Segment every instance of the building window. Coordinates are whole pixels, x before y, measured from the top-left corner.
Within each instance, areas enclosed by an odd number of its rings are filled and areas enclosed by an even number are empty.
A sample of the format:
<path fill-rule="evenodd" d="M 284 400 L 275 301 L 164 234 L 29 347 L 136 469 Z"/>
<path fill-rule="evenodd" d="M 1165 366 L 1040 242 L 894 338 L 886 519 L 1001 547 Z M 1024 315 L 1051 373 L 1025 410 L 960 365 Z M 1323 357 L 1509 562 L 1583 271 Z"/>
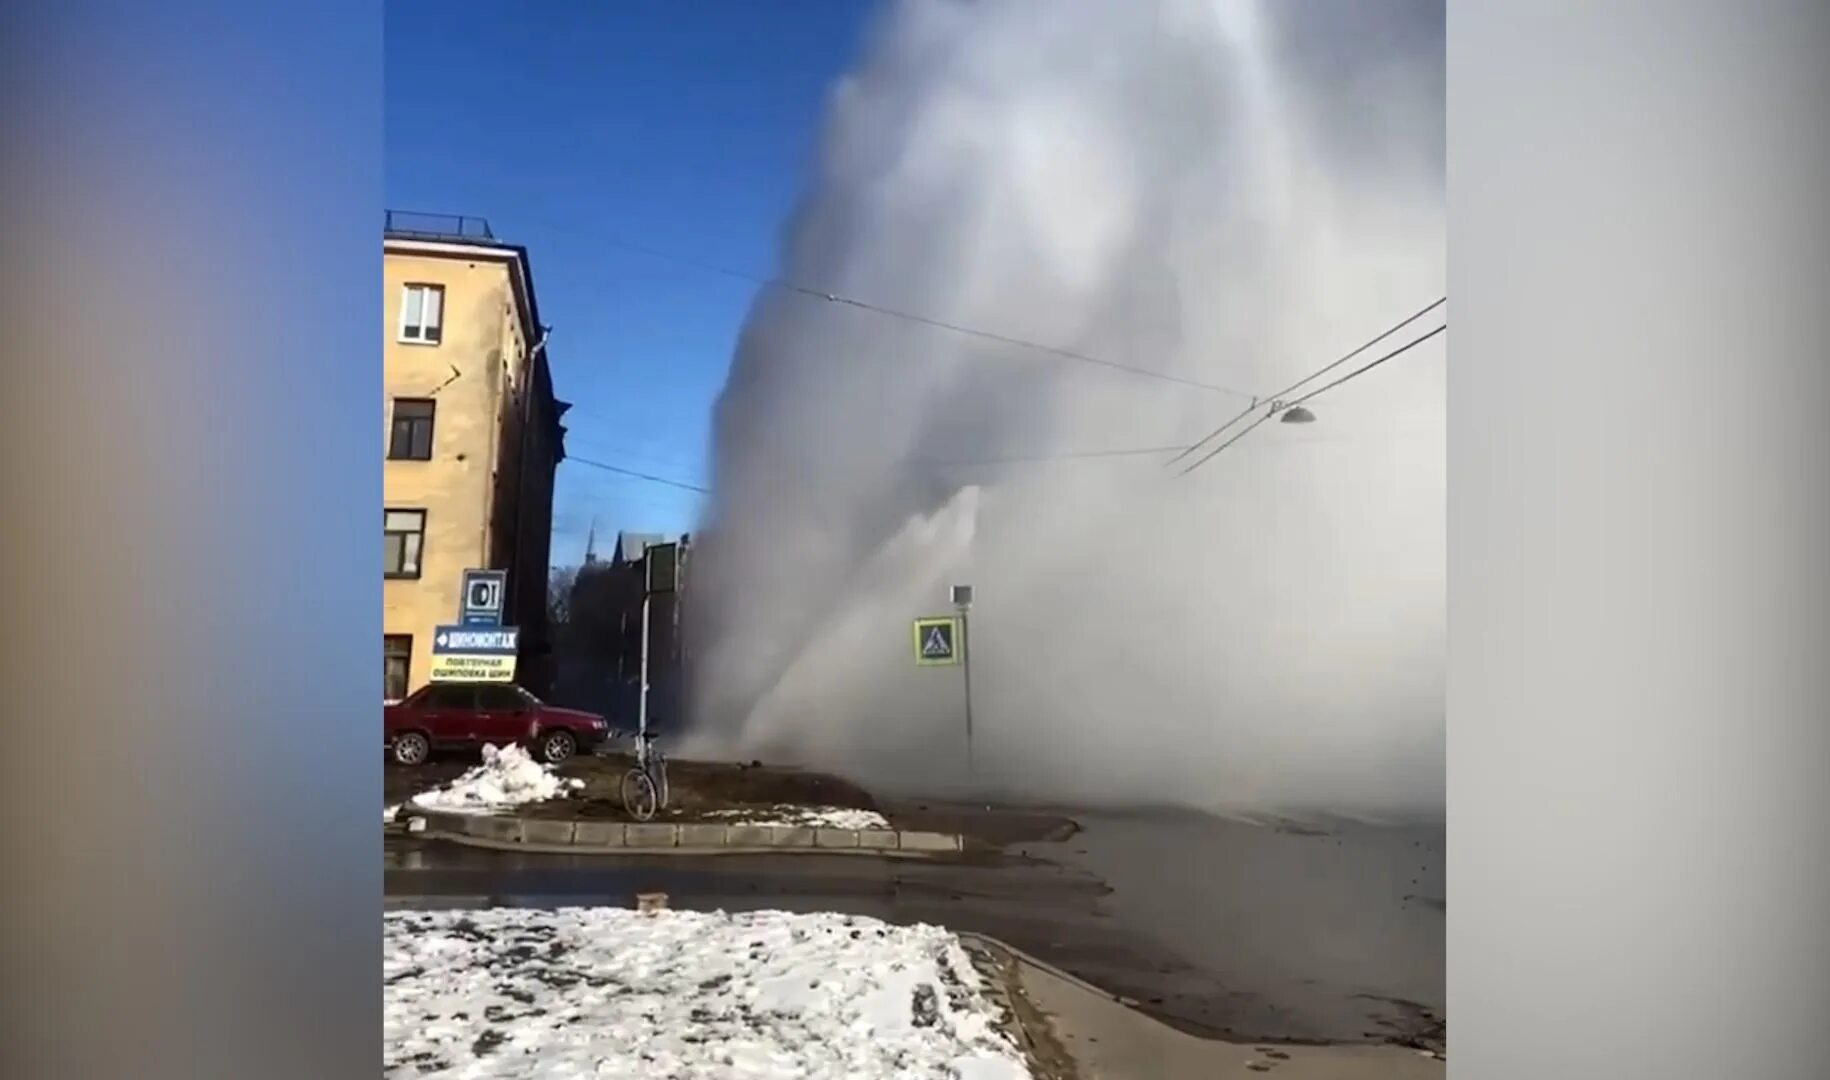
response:
<path fill-rule="evenodd" d="M 419 509 L 384 510 L 384 576 L 388 578 L 418 578 L 420 574 L 426 512 Z"/>
<path fill-rule="evenodd" d="M 404 287 L 399 340 L 406 342 L 437 344 L 441 338 L 444 289 L 442 285 L 426 284 L 409 284 Z"/>
<path fill-rule="evenodd" d="M 389 450 L 389 457 L 393 459 L 427 461 L 431 459 L 435 404 L 431 399 L 394 399 Z"/>
<path fill-rule="evenodd" d="M 409 687 L 412 635 L 384 635 L 384 700 L 392 702 L 405 699 Z"/>

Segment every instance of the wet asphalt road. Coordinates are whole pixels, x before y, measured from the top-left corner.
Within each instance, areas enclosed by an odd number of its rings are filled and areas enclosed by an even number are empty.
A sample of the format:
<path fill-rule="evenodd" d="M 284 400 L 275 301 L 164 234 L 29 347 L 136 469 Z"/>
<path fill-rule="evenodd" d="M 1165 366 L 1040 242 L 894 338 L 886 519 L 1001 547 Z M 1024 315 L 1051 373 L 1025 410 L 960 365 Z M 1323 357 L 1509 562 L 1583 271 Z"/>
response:
<path fill-rule="evenodd" d="M 1251 1040 L 1350 1042 L 1389 1039 L 1439 1046 L 1444 990 L 1443 826 L 1375 826 L 1336 821 L 1279 829 L 1192 813 L 1065 810 L 1084 830 L 1064 842 L 1014 844 L 996 864 L 953 865 L 840 856 L 586 857 L 490 851 L 388 835 L 384 886 L 388 906 L 632 904 L 636 892 L 664 891 L 675 908 L 835 910 L 900 922 L 928 922 L 993 935 L 1119 995 L 1189 1032 Z"/>

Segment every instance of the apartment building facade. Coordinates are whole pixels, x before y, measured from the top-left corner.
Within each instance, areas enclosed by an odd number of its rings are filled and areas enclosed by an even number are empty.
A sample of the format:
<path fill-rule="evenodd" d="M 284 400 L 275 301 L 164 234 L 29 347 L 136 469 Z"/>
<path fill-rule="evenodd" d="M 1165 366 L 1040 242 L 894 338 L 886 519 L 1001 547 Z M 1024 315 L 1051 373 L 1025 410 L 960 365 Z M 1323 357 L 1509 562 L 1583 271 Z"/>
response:
<path fill-rule="evenodd" d="M 528 253 L 523 247 L 499 241 L 482 219 L 389 212 L 384 229 L 383 604 L 384 699 L 399 699 L 429 680 L 434 627 L 456 622 L 463 571 L 474 568 L 506 570 L 505 622 L 521 628 L 517 680 L 542 694 L 552 669 L 546 598 L 555 471 L 564 454 L 563 414 L 569 406 L 555 398 Z"/>

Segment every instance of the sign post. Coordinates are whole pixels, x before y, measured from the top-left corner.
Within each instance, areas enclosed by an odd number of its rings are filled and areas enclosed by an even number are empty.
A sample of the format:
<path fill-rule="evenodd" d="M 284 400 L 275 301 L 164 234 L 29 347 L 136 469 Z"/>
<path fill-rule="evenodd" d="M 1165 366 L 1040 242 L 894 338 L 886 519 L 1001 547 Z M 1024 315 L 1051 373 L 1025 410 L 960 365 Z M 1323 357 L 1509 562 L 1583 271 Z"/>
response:
<path fill-rule="evenodd" d="M 955 585 L 951 594 L 956 613 L 952 616 L 917 618 L 913 623 L 915 663 L 919 666 L 958 666 L 962 667 L 965 705 L 965 735 L 968 772 L 975 773 L 974 750 L 974 730 L 970 670 L 971 665 L 968 631 L 968 618 L 973 596 L 971 585 Z"/>
<path fill-rule="evenodd" d="M 638 684 L 638 735 L 645 737 L 647 732 L 647 714 L 649 683 L 650 610 L 651 604 L 651 595 L 645 589 L 641 609 L 640 642 Z"/>
<path fill-rule="evenodd" d="M 650 614 L 652 597 L 657 594 L 670 594 L 676 590 L 678 565 L 678 546 L 673 543 L 647 545 L 644 551 L 644 591 L 641 615 L 638 714 L 638 732 L 642 737 L 647 734 L 648 716 L 650 632 Z"/>
<path fill-rule="evenodd" d="M 975 775 L 974 738 L 971 679 L 971 654 L 969 644 L 968 615 L 973 599 L 973 589 L 971 585 L 954 585 L 952 589 L 952 600 L 958 613 L 959 633 L 959 649 L 963 674 L 965 705 L 965 728 L 968 774 Z"/>

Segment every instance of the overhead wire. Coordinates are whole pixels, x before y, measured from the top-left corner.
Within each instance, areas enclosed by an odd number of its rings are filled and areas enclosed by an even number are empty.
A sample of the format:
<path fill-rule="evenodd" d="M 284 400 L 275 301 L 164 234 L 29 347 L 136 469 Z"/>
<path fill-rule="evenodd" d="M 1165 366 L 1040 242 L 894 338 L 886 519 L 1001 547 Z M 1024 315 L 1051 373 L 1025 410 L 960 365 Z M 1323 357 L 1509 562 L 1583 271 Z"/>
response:
<path fill-rule="evenodd" d="M 1448 327 L 1445 323 L 1360 368 L 1300 397 L 1286 403 L 1285 408 L 1297 406 L 1374 368 L 1445 331 Z"/>
<path fill-rule="evenodd" d="M 865 301 L 805 285 L 780 277 L 771 277 L 750 273 L 696 258 L 665 251 L 600 233 L 594 236 L 609 246 L 679 263 L 769 288 L 777 289 L 830 303 L 843 305 L 955 333 L 1187 387 L 1249 399 L 1254 398 L 1250 393 L 1223 385 L 1173 374 L 1010 335 L 998 333 Z"/>
<path fill-rule="evenodd" d="M 1257 427 L 1279 413 L 1307 401 L 1364 373 L 1402 354 L 1445 331 L 1447 323 L 1429 331 L 1357 369 L 1297 399 L 1284 403 L 1283 410 L 1269 411 L 1237 434 L 1178 472 L 1178 475 L 1186 475 L 1244 437 Z"/>
<path fill-rule="evenodd" d="M 709 488 L 642 472 L 568 454 L 563 460 L 576 463 L 641 480 L 699 493 L 709 493 Z"/>
<path fill-rule="evenodd" d="M 721 275 L 831 303 L 835 303 L 952 332 L 1167 382 L 1248 399 L 1248 406 L 1192 444 L 963 461 L 942 461 L 935 464 L 959 467 L 1134 456 L 1175 453 L 1163 466 L 1174 466 L 1262 406 L 1277 404 L 1287 395 L 1357 357 L 1382 340 L 1446 303 L 1447 296 L 1438 298 L 1327 365 L 1265 398 L 1219 384 L 1188 378 L 1101 357 L 884 306 L 793 282 L 782 277 L 768 277 L 597 233 L 598 238 L 610 246 L 690 266 Z M 707 488 L 570 455 L 566 459 L 634 478 L 701 493 Z M 1282 403 L 1286 409 L 1345 382 L 1439 333 L 1446 327 L 1441 327 L 1301 398 Z M 1185 475 L 1243 437 L 1274 413 L 1269 413 L 1177 474 Z"/>
<path fill-rule="evenodd" d="M 1220 435 L 1264 404 L 1272 403 L 1355 358 L 1401 329 L 1446 303 L 1448 297 L 1442 296 L 1340 357 L 1287 387 L 1266 397 L 1254 396 L 1250 405 L 1186 448 L 1174 458 L 1164 463 L 1165 467 L 1172 466 Z"/>
<path fill-rule="evenodd" d="M 1176 452 L 1184 448 L 1184 443 L 1175 445 L 1072 452 L 965 460 L 945 459 L 932 459 L 929 464 L 957 467 L 982 466 L 1013 464 L 1042 463 L 1056 461 L 1143 456 Z"/>

